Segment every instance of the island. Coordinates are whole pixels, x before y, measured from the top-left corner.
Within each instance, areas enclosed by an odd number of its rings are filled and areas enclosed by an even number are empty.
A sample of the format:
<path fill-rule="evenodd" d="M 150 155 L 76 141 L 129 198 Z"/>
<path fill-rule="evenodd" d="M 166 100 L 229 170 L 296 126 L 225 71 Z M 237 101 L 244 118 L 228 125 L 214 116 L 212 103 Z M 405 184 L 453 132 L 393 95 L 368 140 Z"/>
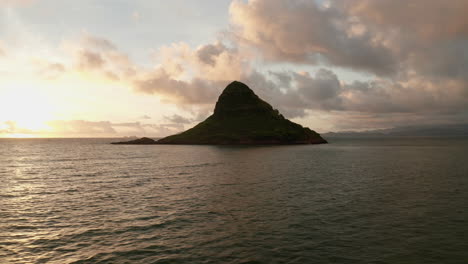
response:
<path fill-rule="evenodd" d="M 323 144 L 328 142 L 319 135 L 319 134 L 312 130 L 295 123 L 285 118 L 275 109 L 269 104 L 261 99 L 245 84 L 237 81 L 234 81 L 226 87 L 218 99 L 213 114 L 204 121 L 192 128 L 181 133 L 157 140 L 145 138 L 124 142 L 117 142 L 111 144 L 145 145 L 162 144 L 187 145 L 269 145 L 302 144 Z"/>

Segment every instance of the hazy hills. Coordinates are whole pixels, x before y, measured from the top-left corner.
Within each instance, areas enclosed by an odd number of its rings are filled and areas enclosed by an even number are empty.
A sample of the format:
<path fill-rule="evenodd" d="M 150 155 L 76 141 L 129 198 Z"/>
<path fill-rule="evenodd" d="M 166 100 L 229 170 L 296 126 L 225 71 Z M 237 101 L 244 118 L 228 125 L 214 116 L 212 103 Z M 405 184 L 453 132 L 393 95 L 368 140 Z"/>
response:
<path fill-rule="evenodd" d="M 388 129 L 372 130 L 356 132 L 355 131 L 335 132 L 331 132 L 323 134 L 326 137 L 459 137 L 468 136 L 468 123 L 464 124 L 457 124 L 435 125 L 423 125 L 405 126 L 390 128 Z"/>

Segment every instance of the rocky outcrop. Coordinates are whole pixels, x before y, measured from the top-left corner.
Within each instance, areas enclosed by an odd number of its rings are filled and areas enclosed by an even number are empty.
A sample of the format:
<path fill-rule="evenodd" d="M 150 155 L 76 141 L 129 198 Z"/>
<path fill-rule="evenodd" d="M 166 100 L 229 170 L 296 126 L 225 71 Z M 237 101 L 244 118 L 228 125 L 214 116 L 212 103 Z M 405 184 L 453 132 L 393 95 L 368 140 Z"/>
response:
<path fill-rule="evenodd" d="M 245 84 L 235 81 L 227 86 L 220 96 L 216 104 L 213 115 L 193 128 L 179 134 L 167 137 L 156 142 L 159 144 L 195 144 L 230 145 L 259 144 L 313 144 L 328 143 L 319 134 L 309 129 L 285 119 L 282 115 L 269 104 L 261 99 Z"/>
<path fill-rule="evenodd" d="M 150 138 L 145 137 L 138 139 L 134 140 L 121 142 L 116 142 L 110 144 L 119 145 L 148 145 L 157 144 L 157 141 L 154 140 Z"/>
<path fill-rule="evenodd" d="M 121 142 L 116 144 L 180 144 L 203 145 L 252 145 L 295 144 L 317 144 L 328 143 L 319 134 L 312 130 L 290 121 L 282 116 L 279 111 L 275 109 L 269 104 L 261 99 L 246 85 L 240 82 L 235 81 L 228 85 L 220 96 L 216 104 L 213 114 L 204 121 L 192 128 L 184 132 L 161 139 L 157 141 L 145 138 L 127 142 Z"/>

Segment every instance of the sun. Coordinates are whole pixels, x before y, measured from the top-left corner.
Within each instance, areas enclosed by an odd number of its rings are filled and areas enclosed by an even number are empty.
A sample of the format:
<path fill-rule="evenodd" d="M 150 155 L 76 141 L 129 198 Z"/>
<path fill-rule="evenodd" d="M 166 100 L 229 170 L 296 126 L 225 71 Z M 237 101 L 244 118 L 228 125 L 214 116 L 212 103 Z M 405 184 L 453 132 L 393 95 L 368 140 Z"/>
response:
<path fill-rule="evenodd" d="M 50 99 L 50 95 L 45 91 L 48 89 L 43 89 L 40 84 L 36 84 L 20 82 L 21 83 L 16 83 L 2 84 L 0 87 L 0 121 L 10 121 L 18 132 L 11 133 L 23 137 L 29 134 L 28 132 L 35 133 L 48 130 L 49 128 L 46 123 L 48 121 L 53 119 L 53 105 Z"/>

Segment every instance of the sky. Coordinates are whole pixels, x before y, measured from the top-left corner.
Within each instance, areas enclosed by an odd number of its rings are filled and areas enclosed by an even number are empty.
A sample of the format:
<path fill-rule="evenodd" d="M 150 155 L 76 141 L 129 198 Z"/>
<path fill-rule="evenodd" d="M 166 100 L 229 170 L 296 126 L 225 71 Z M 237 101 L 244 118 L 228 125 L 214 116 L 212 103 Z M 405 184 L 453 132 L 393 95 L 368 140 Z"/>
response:
<path fill-rule="evenodd" d="M 233 80 L 243 81 L 288 118 L 319 132 L 340 131 L 358 131 L 415 125 L 467 123 L 468 113 L 468 1 L 464 0 L 346 0 L 195 0 L 191 1 L 175 0 L 0 0 L 0 137 L 80 137 L 165 136 L 190 128 L 210 115 L 219 94 Z"/>

